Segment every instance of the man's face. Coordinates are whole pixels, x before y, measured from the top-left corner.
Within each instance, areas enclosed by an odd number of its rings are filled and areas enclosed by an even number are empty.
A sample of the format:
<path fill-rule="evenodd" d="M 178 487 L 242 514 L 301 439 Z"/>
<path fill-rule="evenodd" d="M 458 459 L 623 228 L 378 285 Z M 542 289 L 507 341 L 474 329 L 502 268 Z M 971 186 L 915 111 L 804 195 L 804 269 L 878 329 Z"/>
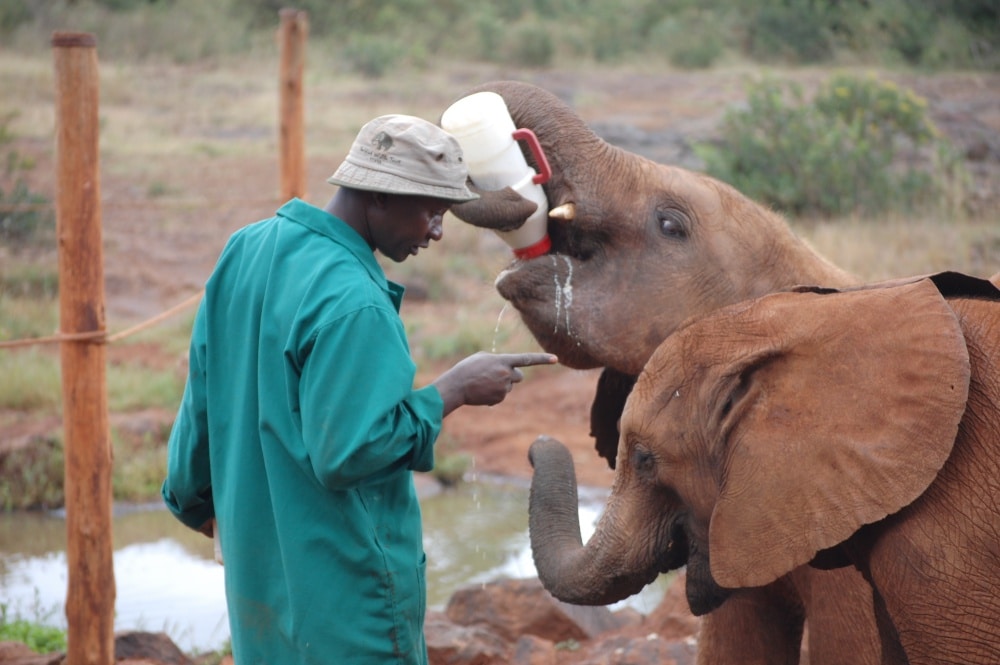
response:
<path fill-rule="evenodd" d="M 369 217 L 370 227 L 375 245 L 379 252 L 396 262 L 401 262 L 412 255 L 416 255 L 421 248 L 427 248 L 431 240 L 438 241 L 443 237 L 443 217 L 452 205 L 451 201 L 421 196 L 393 195 L 378 196 Z"/>

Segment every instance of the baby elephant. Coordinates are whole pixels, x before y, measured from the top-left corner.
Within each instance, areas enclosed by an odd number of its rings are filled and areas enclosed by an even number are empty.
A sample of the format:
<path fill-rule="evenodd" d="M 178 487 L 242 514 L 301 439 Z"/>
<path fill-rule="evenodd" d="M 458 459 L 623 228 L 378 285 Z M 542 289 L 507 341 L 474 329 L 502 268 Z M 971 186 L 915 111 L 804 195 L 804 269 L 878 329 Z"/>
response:
<path fill-rule="evenodd" d="M 687 324 L 662 343 L 639 377 L 623 412 L 615 481 L 607 507 L 590 542 L 577 553 L 574 568 L 589 569 L 587 585 L 639 588 L 660 572 L 687 563 L 687 598 L 696 614 L 712 611 L 745 589 L 771 584 L 807 564 L 825 568 L 852 565 L 871 583 L 885 663 L 1000 663 L 1000 441 L 1000 291 L 989 282 L 951 273 L 848 290 L 806 289 L 770 295 L 717 311 Z M 552 439 L 539 439 L 530 453 L 537 472 L 533 487 L 545 478 L 565 480 L 563 446 Z M 531 506 L 533 545 L 536 530 L 561 528 L 540 495 Z M 551 557 L 539 545 L 535 561 Z M 608 597 L 607 589 L 594 592 L 592 598 Z"/>

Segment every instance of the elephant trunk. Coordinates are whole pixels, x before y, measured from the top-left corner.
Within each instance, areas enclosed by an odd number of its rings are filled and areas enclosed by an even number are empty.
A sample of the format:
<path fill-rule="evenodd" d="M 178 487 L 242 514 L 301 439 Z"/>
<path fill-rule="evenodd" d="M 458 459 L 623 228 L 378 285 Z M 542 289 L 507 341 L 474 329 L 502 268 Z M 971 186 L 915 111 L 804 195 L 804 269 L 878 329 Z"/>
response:
<path fill-rule="evenodd" d="M 591 538 L 585 546 L 582 542 L 579 519 L 577 485 L 572 457 L 566 447 L 554 438 L 540 437 L 531 446 L 529 457 L 535 470 L 529 498 L 529 530 L 533 557 L 539 578 L 546 589 L 561 601 L 582 605 L 603 605 L 616 602 L 636 593 L 656 578 L 658 571 L 648 566 L 632 567 L 626 564 L 635 548 L 633 543 L 617 542 L 613 526 L 618 518 L 613 494 Z"/>
<path fill-rule="evenodd" d="M 552 178 L 545 187 L 551 209 L 569 202 L 580 204 L 578 197 L 585 192 L 596 200 L 601 200 L 605 179 L 612 164 L 629 161 L 621 150 L 607 143 L 591 130 L 581 118 L 561 99 L 543 88 L 519 81 L 495 81 L 476 87 L 468 92 L 492 91 L 503 97 L 516 127 L 531 129 L 536 135 L 552 169 Z M 532 164 L 535 159 L 524 146 L 525 158 Z"/>

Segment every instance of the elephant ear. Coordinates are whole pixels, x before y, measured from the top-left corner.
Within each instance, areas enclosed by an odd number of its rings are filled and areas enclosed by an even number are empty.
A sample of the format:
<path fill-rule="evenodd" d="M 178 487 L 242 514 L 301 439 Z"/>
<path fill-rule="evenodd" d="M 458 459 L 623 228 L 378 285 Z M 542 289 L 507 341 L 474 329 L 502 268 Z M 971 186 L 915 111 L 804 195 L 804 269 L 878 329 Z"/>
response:
<path fill-rule="evenodd" d="M 764 297 L 730 319 L 713 317 L 714 325 L 749 341 L 755 350 L 737 370 L 741 373 L 724 432 L 723 475 L 709 530 L 712 575 L 721 586 L 732 588 L 761 586 L 810 561 L 816 553 L 846 541 L 859 527 L 882 519 L 910 504 L 928 488 L 949 456 L 966 406 L 970 377 L 969 356 L 958 318 L 932 282 L 927 279 L 902 286 L 838 293 L 785 293 Z"/>
<path fill-rule="evenodd" d="M 625 374 L 606 367 L 600 375 L 590 413 L 590 434 L 595 440 L 595 447 L 599 455 L 606 459 L 611 469 L 615 469 L 620 432 L 619 423 L 626 401 L 636 381 L 636 376 Z"/>

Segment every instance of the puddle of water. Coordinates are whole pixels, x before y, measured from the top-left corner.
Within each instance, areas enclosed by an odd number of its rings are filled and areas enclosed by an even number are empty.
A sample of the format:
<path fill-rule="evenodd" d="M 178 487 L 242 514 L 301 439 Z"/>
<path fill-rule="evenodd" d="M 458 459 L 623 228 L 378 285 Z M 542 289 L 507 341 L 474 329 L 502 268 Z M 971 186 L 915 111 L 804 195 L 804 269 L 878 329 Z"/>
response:
<path fill-rule="evenodd" d="M 165 631 L 184 652 L 204 652 L 219 648 L 229 636 L 222 567 L 214 561 L 212 542 L 182 525 L 158 505 L 119 510 L 114 519 L 114 568 L 117 591 L 115 630 Z M 423 499 L 424 545 L 428 560 L 427 576 L 428 606 L 441 610 L 459 587 L 506 578 L 528 578 L 536 575 L 528 540 L 527 522 L 528 486 L 478 478 L 474 481 Z M 0 603 L 7 605 L 8 615 L 65 627 L 64 604 L 67 582 L 64 520 L 58 514 L 0 513 Z M 590 536 L 606 495 L 581 488 L 581 526 L 585 540 Z M 657 605 L 670 576 L 661 576 L 661 580 L 611 609 L 627 605 L 647 614 Z"/>

